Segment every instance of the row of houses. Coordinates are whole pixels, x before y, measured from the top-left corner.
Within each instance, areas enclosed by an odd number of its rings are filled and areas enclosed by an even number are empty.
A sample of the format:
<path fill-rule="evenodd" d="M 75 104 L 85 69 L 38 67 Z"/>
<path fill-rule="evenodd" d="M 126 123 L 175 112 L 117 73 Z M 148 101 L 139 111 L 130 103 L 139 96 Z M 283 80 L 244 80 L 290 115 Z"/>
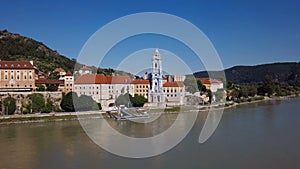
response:
<path fill-rule="evenodd" d="M 67 93 L 73 91 L 79 95 L 84 95 L 91 96 L 96 101 L 100 103 L 104 106 L 106 106 L 114 101 L 119 95 L 128 93 L 134 96 L 135 94 L 143 96 L 147 99 L 150 86 L 150 80 L 146 79 L 133 79 L 128 76 L 106 76 L 102 74 L 92 74 L 92 70 L 87 67 L 82 67 L 76 74 L 80 75 L 75 78 L 71 72 L 67 72 L 61 68 L 54 69 L 59 74 L 59 79 L 49 79 L 34 67 L 33 62 L 25 61 L 0 61 L 0 92 L 33 91 L 38 90 L 38 86 L 42 85 L 46 87 L 52 86 L 56 86 L 58 91 Z M 185 80 L 185 76 L 170 76 L 162 76 L 162 87 L 166 102 L 178 102 L 183 100 L 185 89 L 183 81 Z M 200 78 L 200 79 L 205 86 L 213 92 L 216 92 L 218 88 L 223 88 L 223 83 L 217 80 Z"/>
<path fill-rule="evenodd" d="M 104 106 L 106 106 L 113 102 L 119 95 L 127 93 L 131 94 L 132 96 L 137 95 L 144 96 L 146 99 L 148 96 L 148 91 L 150 87 L 150 81 L 142 79 L 133 79 L 128 76 L 106 76 L 102 74 L 86 74 L 77 78 L 74 85 L 74 90 L 79 96 L 84 95 L 91 96 L 95 101 L 100 103 Z M 163 88 L 166 98 L 168 102 L 174 102 L 179 101 L 180 93 L 185 93 L 185 87 L 182 81 L 166 82 L 163 84 Z"/>

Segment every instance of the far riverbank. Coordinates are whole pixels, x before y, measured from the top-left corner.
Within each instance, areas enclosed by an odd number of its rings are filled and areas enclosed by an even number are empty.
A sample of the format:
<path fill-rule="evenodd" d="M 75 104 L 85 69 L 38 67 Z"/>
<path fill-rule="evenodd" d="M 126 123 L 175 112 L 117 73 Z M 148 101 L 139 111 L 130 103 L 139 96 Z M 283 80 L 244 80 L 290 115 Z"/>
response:
<path fill-rule="evenodd" d="M 25 123 L 34 123 L 61 121 L 76 120 L 80 119 L 97 118 L 104 118 L 108 117 L 105 111 L 88 111 L 84 112 L 54 112 L 47 114 L 42 113 L 30 114 L 26 114 L 20 115 L 20 114 L 0 116 L 0 125 L 10 124 Z M 260 100 L 247 101 L 239 103 L 233 102 L 227 102 L 222 105 L 206 105 L 194 106 L 174 107 L 170 107 L 164 110 L 164 113 L 178 113 L 181 111 L 192 110 L 207 111 L 210 107 L 217 108 L 222 108 L 227 109 L 239 106 L 240 105 L 250 104 L 255 103 L 267 101 L 278 100 L 284 100 L 286 99 L 300 97 L 295 95 L 290 95 L 292 96 L 276 97 L 264 97 L 264 99 Z M 154 111 L 150 111 L 150 113 L 155 113 L 155 108 Z"/>

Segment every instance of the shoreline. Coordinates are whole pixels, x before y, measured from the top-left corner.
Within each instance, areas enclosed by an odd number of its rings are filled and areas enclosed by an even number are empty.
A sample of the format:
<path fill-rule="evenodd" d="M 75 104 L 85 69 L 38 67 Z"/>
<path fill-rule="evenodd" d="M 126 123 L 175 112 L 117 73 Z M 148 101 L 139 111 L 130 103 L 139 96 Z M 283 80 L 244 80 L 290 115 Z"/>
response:
<path fill-rule="evenodd" d="M 48 114 L 36 113 L 38 114 L 14 115 L 10 115 L 0 116 L 0 125 L 18 124 L 33 123 L 57 122 L 62 121 L 73 121 L 82 119 L 97 118 L 107 118 L 106 113 L 105 111 L 89 111 L 85 112 L 64 112 L 58 113 L 60 112 L 53 112 Z M 262 102 L 278 100 L 285 100 L 291 98 L 297 98 L 300 96 L 293 95 L 289 95 L 291 96 L 286 96 L 274 97 L 270 98 L 268 97 L 264 97 L 264 99 L 260 100 L 247 101 L 239 103 L 234 102 L 230 105 L 229 106 L 225 106 L 226 102 L 225 101 L 224 106 L 220 107 L 225 110 L 233 108 L 239 106 Z M 193 107 L 195 108 L 188 111 L 192 111 L 197 109 L 199 112 L 203 111 L 207 111 L 211 106 L 212 105 L 208 105 L 204 106 L 195 106 Z M 162 112 L 167 114 L 174 113 L 178 113 L 177 111 L 171 112 L 173 111 L 167 112 Z M 219 104 L 215 107 L 218 108 Z M 151 112 L 154 113 L 156 112 Z"/>

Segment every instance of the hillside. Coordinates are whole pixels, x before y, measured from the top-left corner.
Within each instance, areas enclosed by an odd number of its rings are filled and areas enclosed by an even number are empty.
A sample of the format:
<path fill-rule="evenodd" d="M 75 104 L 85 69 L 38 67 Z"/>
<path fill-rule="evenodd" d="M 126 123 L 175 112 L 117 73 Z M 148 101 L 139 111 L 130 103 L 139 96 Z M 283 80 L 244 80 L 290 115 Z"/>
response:
<path fill-rule="evenodd" d="M 2 30 L 4 31 L 0 31 L 0 60 L 10 60 L 14 61 L 17 60 L 21 61 L 28 60 L 26 61 L 33 60 L 35 66 L 40 70 L 45 72 L 52 71 L 58 67 L 62 67 L 63 69 L 73 71 L 75 60 L 72 60 L 66 57 L 61 55 L 57 52 L 52 50 L 42 43 L 34 40 L 30 38 L 25 37 L 18 34 L 11 33 L 6 30 Z"/>
<path fill-rule="evenodd" d="M 225 73 L 227 80 L 236 83 L 240 84 L 243 83 L 258 83 L 262 82 L 266 75 L 270 75 L 276 80 L 279 82 L 286 82 L 293 83 L 297 81 L 300 81 L 300 62 L 289 62 L 285 63 L 279 63 L 265 64 L 253 66 L 235 66 L 231 68 L 227 69 L 225 69 Z M 206 71 L 201 71 L 203 72 L 198 72 L 194 73 L 195 78 L 196 77 L 206 77 L 208 76 Z"/>
<path fill-rule="evenodd" d="M 76 60 L 70 59 L 66 57 L 51 49 L 42 43 L 30 38 L 17 34 L 12 33 L 6 30 L 0 31 L 0 60 L 17 61 L 28 61 L 33 60 L 36 67 L 43 72 L 47 72 L 52 71 L 56 68 L 60 67 L 68 71 L 73 72 Z M 98 68 L 94 66 L 90 66 L 93 72 L 102 73 L 106 75 L 110 75 L 113 73 L 117 75 L 128 75 L 132 76 L 131 74 L 126 72 L 112 69 L 108 68 Z M 78 63 L 78 67 L 84 66 Z"/>

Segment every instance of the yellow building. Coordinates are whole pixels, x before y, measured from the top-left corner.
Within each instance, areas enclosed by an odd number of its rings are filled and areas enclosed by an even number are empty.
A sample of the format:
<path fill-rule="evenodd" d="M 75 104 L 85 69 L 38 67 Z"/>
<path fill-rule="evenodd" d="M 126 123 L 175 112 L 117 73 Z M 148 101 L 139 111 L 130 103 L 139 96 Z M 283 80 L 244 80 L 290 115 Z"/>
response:
<path fill-rule="evenodd" d="M 148 91 L 150 87 L 150 83 L 149 80 L 145 80 L 139 79 L 141 80 L 134 80 L 133 79 L 132 84 L 134 84 L 134 94 L 140 95 L 141 96 L 145 96 L 143 97 L 148 98 Z"/>

